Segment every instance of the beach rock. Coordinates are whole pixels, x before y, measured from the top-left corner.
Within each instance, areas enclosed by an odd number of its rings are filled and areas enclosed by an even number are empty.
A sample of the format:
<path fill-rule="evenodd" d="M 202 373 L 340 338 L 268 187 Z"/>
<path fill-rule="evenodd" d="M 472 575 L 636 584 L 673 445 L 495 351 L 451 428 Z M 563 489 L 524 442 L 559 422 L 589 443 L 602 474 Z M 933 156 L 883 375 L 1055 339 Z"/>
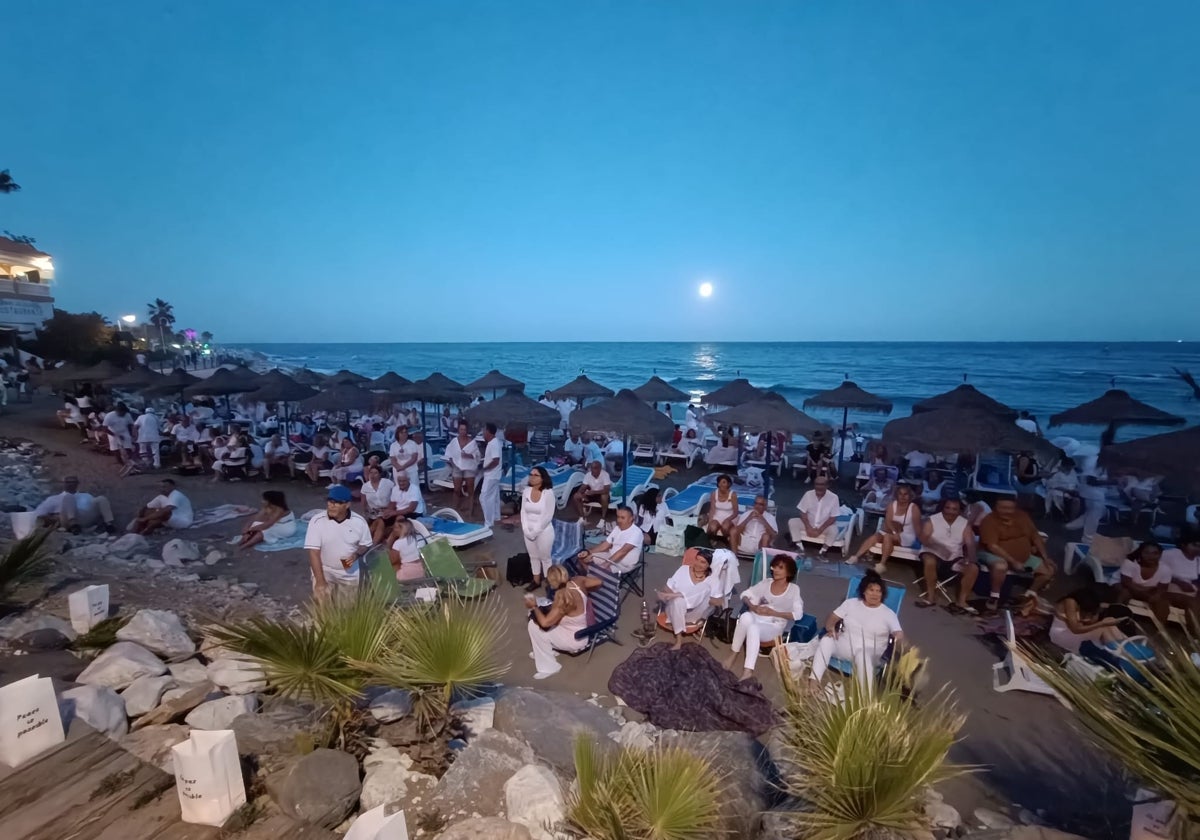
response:
<path fill-rule="evenodd" d="M 204 563 L 209 566 L 214 565 L 225 559 L 225 555 L 222 551 L 214 549 L 208 552 L 204 557 Z"/>
<path fill-rule="evenodd" d="M 128 726 L 124 703 L 121 698 L 112 688 L 101 685 L 83 685 L 61 693 L 60 711 L 64 728 L 68 728 L 71 719 L 77 718 L 108 737 L 116 739 L 126 734 Z"/>
<path fill-rule="evenodd" d="M 943 801 L 927 800 L 924 805 L 925 813 L 933 827 L 951 830 L 955 829 L 962 824 L 961 814 L 955 808 Z"/>
<path fill-rule="evenodd" d="M 196 650 L 196 644 L 187 633 L 177 615 L 171 611 L 143 609 L 137 612 L 130 621 L 117 631 L 116 636 L 119 640 L 136 643 L 149 650 L 168 658 L 173 658 L 193 654 Z"/>
<path fill-rule="evenodd" d="M 495 698 L 489 697 L 479 697 L 457 702 L 451 706 L 451 712 L 458 718 L 466 737 L 473 737 L 494 727 L 496 704 Z"/>
<path fill-rule="evenodd" d="M 610 734 L 611 738 L 624 748 L 647 750 L 653 748 L 655 735 L 658 731 L 656 727 L 646 722 L 631 722 L 624 723 L 620 730 Z"/>
<path fill-rule="evenodd" d="M 529 746 L 493 728 L 475 738 L 462 750 L 438 783 L 432 801 L 445 816 L 473 814 L 495 816 L 500 814 L 504 805 L 504 785 L 523 765 L 535 763 L 535 755 Z"/>
<path fill-rule="evenodd" d="M 506 689 L 497 700 L 494 721 L 497 730 L 529 744 L 538 756 L 550 763 L 559 772 L 572 779 L 574 775 L 573 742 L 577 735 L 584 734 L 602 740 L 617 729 L 617 724 L 604 710 L 572 694 L 548 691 L 543 692 L 522 688 Z"/>
<path fill-rule="evenodd" d="M 994 810 L 980 807 L 974 810 L 973 814 L 974 818 L 986 828 L 991 829 L 1007 829 L 1012 828 L 1016 825 L 1015 821 L 1006 815 Z"/>
<path fill-rule="evenodd" d="M 199 581 L 199 576 L 196 574 L 173 575 L 174 580 L 180 583 L 194 583 Z"/>
<path fill-rule="evenodd" d="M 249 695 L 226 697 L 205 701 L 192 710 L 185 718 L 185 723 L 195 729 L 210 730 L 218 730 L 229 729 L 236 718 L 241 715 L 254 713 L 257 707 L 257 697 Z"/>
<path fill-rule="evenodd" d="M 204 664 L 195 659 L 189 659 L 181 662 L 167 663 L 168 670 L 178 683 L 185 684 L 192 684 L 208 682 L 207 670 Z"/>
<path fill-rule="evenodd" d="M 168 668 L 152 652 L 134 642 L 120 641 L 105 650 L 77 677 L 76 682 L 83 684 L 107 686 L 116 690 L 123 689 L 141 676 L 159 676 L 165 673 Z"/>
<path fill-rule="evenodd" d="M 137 717 L 149 712 L 158 706 L 161 698 L 167 688 L 174 684 L 174 678 L 168 675 L 162 676 L 143 676 L 135 680 L 124 690 L 120 694 L 125 705 L 125 711 L 128 717 Z"/>
<path fill-rule="evenodd" d="M 69 549 L 64 552 L 64 557 L 73 562 L 92 562 L 101 561 L 108 553 L 108 545 L 103 542 L 89 542 L 81 544 L 75 544 Z"/>
<path fill-rule="evenodd" d="M 28 651 L 47 651 L 64 650 L 71 644 L 71 640 L 59 630 L 51 628 L 42 628 L 25 634 L 15 639 L 13 643 L 17 648 Z"/>
<path fill-rule="evenodd" d="M 122 559 L 128 559 L 138 554 L 144 554 L 150 550 L 150 545 L 144 536 L 134 533 L 126 533 L 107 546 L 108 553 Z"/>
<path fill-rule="evenodd" d="M 71 641 L 75 640 L 78 634 L 67 620 L 51 615 L 31 613 L 19 613 L 7 617 L 0 621 L 0 638 L 11 641 L 41 630 L 55 630 Z"/>
<path fill-rule="evenodd" d="M 401 689 L 393 689 L 380 694 L 372 700 L 368 711 L 381 723 L 390 723 L 405 717 L 411 713 L 413 708 L 412 699 L 409 692 Z"/>
<path fill-rule="evenodd" d="M 553 829 L 565 820 L 565 803 L 559 780 L 552 770 L 542 765 L 529 764 L 521 768 L 503 785 L 508 821 L 526 826 L 534 840 L 554 840 L 555 834 Z"/>
<path fill-rule="evenodd" d="M 285 769 L 267 777 L 266 785 L 269 793 L 285 814 L 299 821 L 332 829 L 343 821 L 352 811 L 361 791 L 358 762 L 349 754 L 331 749 L 318 749 L 290 763 Z"/>
<path fill-rule="evenodd" d="M 768 775 L 770 762 L 764 747 L 747 734 L 739 732 L 699 732 L 665 731 L 659 735 L 658 745 L 679 748 L 710 761 L 713 766 L 726 774 L 719 796 L 725 831 L 729 837 L 753 837 L 757 830 L 761 813 L 765 810 L 772 793 Z"/>
<path fill-rule="evenodd" d="M 124 735 L 118 742 L 119 746 L 136 756 L 143 761 L 157 767 L 170 775 L 174 774 L 172 747 L 187 740 L 190 735 L 190 729 L 186 726 L 175 724 L 165 724 L 145 727 Z"/>
<path fill-rule="evenodd" d="M 360 811 L 365 811 L 381 805 L 387 805 L 405 800 L 408 795 L 407 779 L 412 765 L 412 759 L 394 747 L 388 746 L 373 751 L 363 760 L 364 778 L 359 801 Z"/>
<path fill-rule="evenodd" d="M 162 550 L 162 559 L 167 566 L 181 566 L 190 561 L 198 561 L 202 558 L 197 543 L 177 538 L 165 543 Z"/>
<path fill-rule="evenodd" d="M 259 584 L 251 582 L 242 582 L 231 588 L 230 593 L 244 597 L 253 597 L 259 591 Z"/>
<path fill-rule="evenodd" d="M 454 824 L 437 835 L 436 840 L 532 840 L 530 832 L 526 827 L 498 817 L 474 817 Z"/>
<path fill-rule="evenodd" d="M 206 683 L 200 685 L 170 690 L 164 693 L 160 705 L 148 713 L 136 719 L 131 727 L 135 730 L 148 726 L 175 723 L 203 702 L 221 697 L 221 693 L 212 686 Z"/>
<path fill-rule="evenodd" d="M 766 811 L 761 814 L 760 827 L 756 840 L 792 840 L 797 837 L 801 836 L 796 822 L 795 811 L 779 809 Z"/>
<path fill-rule="evenodd" d="M 266 689 L 266 675 L 261 665 L 256 662 L 242 659 L 221 658 L 210 662 L 205 670 L 209 681 L 231 694 L 248 694 Z"/>
<path fill-rule="evenodd" d="M 146 559 L 143 564 L 147 568 L 154 571 L 158 571 L 165 568 L 165 563 L 159 559 L 151 557 Z"/>
<path fill-rule="evenodd" d="M 230 728 L 235 732 L 239 751 L 242 755 L 269 756 L 282 756 L 298 754 L 312 747 L 322 729 L 322 723 L 319 711 L 293 705 L 280 705 L 255 714 L 242 714 L 233 719 Z"/>

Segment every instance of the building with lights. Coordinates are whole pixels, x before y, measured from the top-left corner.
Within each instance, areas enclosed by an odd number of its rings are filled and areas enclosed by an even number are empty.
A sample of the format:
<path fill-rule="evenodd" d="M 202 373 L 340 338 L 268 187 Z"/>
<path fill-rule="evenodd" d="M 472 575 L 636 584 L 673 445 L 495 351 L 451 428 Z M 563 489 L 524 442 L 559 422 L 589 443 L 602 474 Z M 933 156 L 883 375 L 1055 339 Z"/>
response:
<path fill-rule="evenodd" d="M 7 331 L 14 330 L 23 335 L 30 335 L 53 315 L 54 300 L 51 290 L 51 284 L 54 278 L 54 268 L 51 256 L 24 242 L 0 236 L 0 329 Z"/>

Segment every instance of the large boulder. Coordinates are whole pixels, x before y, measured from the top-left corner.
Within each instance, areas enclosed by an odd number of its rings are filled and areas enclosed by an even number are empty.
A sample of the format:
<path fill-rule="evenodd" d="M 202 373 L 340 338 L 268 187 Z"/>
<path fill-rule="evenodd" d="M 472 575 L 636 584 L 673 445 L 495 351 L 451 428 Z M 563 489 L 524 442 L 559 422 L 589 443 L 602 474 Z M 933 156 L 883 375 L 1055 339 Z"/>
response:
<path fill-rule="evenodd" d="M 131 727 L 135 730 L 143 727 L 177 722 L 203 702 L 224 696 L 211 685 L 206 683 L 186 688 L 172 689 L 164 693 L 161 704 L 150 712 L 136 719 Z"/>
<path fill-rule="evenodd" d="M 27 651 L 38 652 L 64 650 L 70 646 L 72 640 L 59 630 L 51 628 L 42 628 L 25 634 L 15 639 L 13 643 L 15 648 Z"/>
<path fill-rule="evenodd" d="M 360 811 L 367 811 L 381 805 L 387 805 L 405 800 L 408 795 L 407 781 L 412 765 L 412 759 L 394 747 L 389 746 L 374 750 L 366 756 L 363 762 L 364 776 L 359 803 Z"/>
<path fill-rule="evenodd" d="M 206 669 L 208 680 L 230 694 L 249 694 L 264 690 L 267 686 L 265 671 L 257 661 L 224 657 L 210 661 Z"/>
<path fill-rule="evenodd" d="M 556 836 L 554 829 L 565 821 L 565 803 L 559 780 L 553 771 L 546 766 L 530 764 L 521 768 L 505 783 L 504 790 L 507 817 L 511 822 L 526 826 L 535 840 L 553 840 Z"/>
<path fill-rule="evenodd" d="M 659 746 L 680 748 L 710 761 L 713 766 L 726 775 L 719 792 L 725 832 L 728 837 L 750 838 L 757 834 L 762 813 L 767 807 L 774 792 L 770 781 L 771 763 L 764 747 L 747 734 L 738 732 L 701 732 L 665 731 L 659 734 Z"/>
<path fill-rule="evenodd" d="M 261 759 L 266 756 L 288 756 L 308 751 L 319 737 L 323 724 L 319 712 L 294 705 L 280 705 L 265 710 L 257 714 L 242 714 L 234 718 L 230 727 L 235 733 L 239 752 L 243 755 L 255 755 Z"/>
<path fill-rule="evenodd" d="M 299 821 L 331 829 L 340 824 L 352 811 L 361 791 L 358 761 L 348 753 L 327 749 L 318 749 L 291 763 L 284 769 L 267 777 L 266 783 L 269 793 L 285 814 Z"/>
<path fill-rule="evenodd" d="M 574 776 L 573 743 L 576 736 L 582 734 L 603 741 L 618 728 L 613 718 L 602 709 L 575 695 L 562 692 L 543 692 L 522 688 L 505 690 L 497 700 L 494 718 L 495 729 L 528 743 L 538 756 L 550 763 L 559 772 L 570 778 Z"/>
<path fill-rule="evenodd" d="M 72 626 L 70 622 L 57 616 L 40 614 L 19 613 L 7 617 L 0 621 L 0 639 L 15 640 L 34 632 L 44 630 L 53 630 L 59 632 L 68 639 L 73 641 L 78 635 Z"/>
<path fill-rule="evenodd" d="M 168 669 L 171 675 L 179 684 L 195 684 L 207 682 L 208 678 L 206 666 L 197 659 L 190 659 L 175 663 L 168 663 Z"/>
<path fill-rule="evenodd" d="M 199 546 L 194 542 L 177 538 L 169 541 L 163 546 L 162 553 L 163 562 L 168 566 L 181 566 L 190 561 L 199 561 L 201 557 Z"/>
<path fill-rule="evenodd" d="M 135 555 L 149 553 L 150 545 L 144 536 L 134 533 L 126 533 L 108 545 L 107 550 L 109 554 L 124 559 L 129 559 Z"/>
<path fill-rule="evenodd" d="M 495 698 L 485 696 L 460 701 L 452 705 L 450 711 L 457 718 L 465 733 L 465 737 L 470 738 L 494 727 L 496 704 Z"/>
<path fill-rule="evenodd" d="M 459 753 L 456 759 L 439 781 L 434 793 L 433 802 L 442 814 L 448 817 L 473 815 L 498 816 L 504 811 L 504 785 L 520 768 L 535 761 L 535 755 L 529 746 L 493 728 L 472 739 L 468 746 Z"/>
<path fill-rule="evenodd" d="M 531 840 L 530 832 L 526 827 L 498 817 L 477 817 L 464 820 L 448 827 L 437 836 L 436 840 Z"/>
<path fill-rule="evenodd" d="M 166 724 L 145 727 L 125 735 L 118 742 L 119 746 L 136 756 L 143 761 L 157 767 L 170 775 L 174 774 L 172 747 L 189 739 L 190 729 L 186 726 L 175 724 Z"/>
<path fill-rule="evenodd" d="M 219 730 L 230 729 L 235 719 L 239 716 L 254 713 L 257 707 L 257 698 L 252 695 L 240 695 L 223 697 L 201 703 L 189 713 L 185 719 L 185 723 L 195 729 L 208 730 Z"/>
<path fill-rule="evenodd" d="M 166 690 L 174 684 L 174 678 L 168 675 L 161 676 L 144 676 L 137 679 L 121 692 L 122 699 L 125 704 L 126 714 L 130 717 L 136 717 L 149 712 L 158 706 L 161 698 Z"/>
<path fill-rule="evenodd" d="M 103 734 L 115 739 L 125 735 L 128 730 L 128 722 L 125 711 L 125 704 L 119 695 L 110 687 L 94 685 L 84 685 L 61 692 L 60 713 L 64 727 L 68 729 L 71 719 L 77 718 Z"/>
<path fill-rule="evenodd" d="M 147 649 L 168 658 L 175 658 L 193 654 L 196 650 L 196 644 L 187 633 L 177 615 L 171 611 L 143 609 L 138 611 L 131 620 L 117 631 L 116 636 L 119 640 L 136 643 Z"/>
<path fill-rule="evenodd" d="M 159 676 L 165 673 L 167 669 L 165 664 L 146 648 L 132 642 L 119 641 L 102 652 L 77 678 L 76 682 L 83 684 L 105 686 L 118 690 L 123 689 L 141 676 Z"/>

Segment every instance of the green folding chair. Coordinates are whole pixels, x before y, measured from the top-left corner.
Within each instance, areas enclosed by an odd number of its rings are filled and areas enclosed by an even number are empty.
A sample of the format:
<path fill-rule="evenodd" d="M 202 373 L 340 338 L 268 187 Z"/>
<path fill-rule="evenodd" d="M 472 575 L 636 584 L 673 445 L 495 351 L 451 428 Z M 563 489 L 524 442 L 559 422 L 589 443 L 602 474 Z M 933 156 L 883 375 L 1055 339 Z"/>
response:
<path fill-rule="evenodd" d="M 380 547 L 370 552 L 364 559 L 370 585 L 377 587 L 388 595 L 391 600 L 400 600 L 408 598 L 395 576 L 395 571 L 392 567 L 387 549 Z"/>
<path fill-rule="evenodd" d="M 446 540 L 434 540 L 421 547 L 420 554 L 428 576 L 437 582 L 439 587 L 462 598 L 471 599 L 486 596 L 496 587 L 497 582 L 486 578 L 471 576 L 452 546 Z"/>

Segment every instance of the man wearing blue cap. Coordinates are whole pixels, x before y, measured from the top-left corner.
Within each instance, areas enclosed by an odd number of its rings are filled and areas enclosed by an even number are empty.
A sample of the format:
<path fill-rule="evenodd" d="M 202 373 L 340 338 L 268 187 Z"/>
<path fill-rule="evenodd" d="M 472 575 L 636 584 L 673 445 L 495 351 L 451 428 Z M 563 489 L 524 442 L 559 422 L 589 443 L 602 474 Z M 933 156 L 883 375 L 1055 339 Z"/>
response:
<path fill-rule="evenodd" d="M 356 593 L 359 587 L 362 564 L 359 559 L 373 544 L 370 529 L 363 517 L 350 509 L 352 495 L 349 489 L 341 485 L 329 487 L 325 512 L 317 515 L 309 523 L 305 543 L 310 558 L 314 595 L 318 600 Z"/>

